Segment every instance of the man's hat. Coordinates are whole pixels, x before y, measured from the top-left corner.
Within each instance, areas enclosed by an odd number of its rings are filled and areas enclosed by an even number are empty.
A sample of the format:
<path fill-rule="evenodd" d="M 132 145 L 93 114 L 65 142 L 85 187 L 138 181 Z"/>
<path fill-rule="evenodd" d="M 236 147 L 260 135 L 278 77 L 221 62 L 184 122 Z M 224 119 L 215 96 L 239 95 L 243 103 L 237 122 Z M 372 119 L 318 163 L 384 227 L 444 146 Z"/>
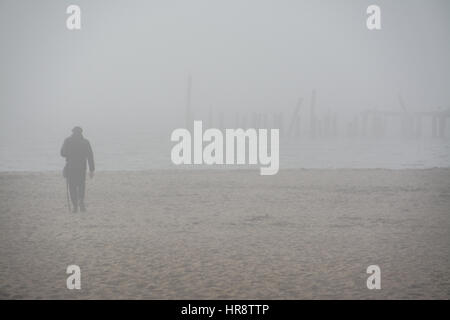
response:
<path fill-rule="evenodd" d="M 82 129 L 81 127 L 77 126 L 73 128 L 72 131 L 73 133 L 77 133 L 81 134 L 83 130 Z"/>

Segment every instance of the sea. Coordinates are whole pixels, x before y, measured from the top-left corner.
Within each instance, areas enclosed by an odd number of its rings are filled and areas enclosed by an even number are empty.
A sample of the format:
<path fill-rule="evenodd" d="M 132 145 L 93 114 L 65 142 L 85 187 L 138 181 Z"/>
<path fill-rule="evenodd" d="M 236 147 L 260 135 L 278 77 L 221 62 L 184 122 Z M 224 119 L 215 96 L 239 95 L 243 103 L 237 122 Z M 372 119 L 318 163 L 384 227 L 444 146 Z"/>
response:
<path fill-rule="evenodd" d="M 279 155 L 280 169 L 336 169 L 345 168 L 420 169 L 450 166 L 450 138 L 435 138 L 403 139 L 394 137 L 381 139 L 358 137 L 351 138 L 343 137 L 310 139 L 309 137 L 300 137 L 295 139 L 281 138 Z M 91 132 L 88 137 L 94 150 L 97 171 L 132 171 L 162 169 L 186 168 L 190 169 L 243 168 L 248 166 L 183 165 L 179 166 L 174 165 L 171 160 L 171 150 L 175 143 L 170 141 L 170 134 L 147 134 L 143 132 L 124 134 L 123 132 L 115 134 L 98 132 Z M 0 171 L 4 172 L 29 171 L 36 172 L 61 170 L 64 165 L 64 161 L 59 152 L 65 136 L 51 136 L 30 135 L 19 139 L 2 139 L 0 143 Z"/>

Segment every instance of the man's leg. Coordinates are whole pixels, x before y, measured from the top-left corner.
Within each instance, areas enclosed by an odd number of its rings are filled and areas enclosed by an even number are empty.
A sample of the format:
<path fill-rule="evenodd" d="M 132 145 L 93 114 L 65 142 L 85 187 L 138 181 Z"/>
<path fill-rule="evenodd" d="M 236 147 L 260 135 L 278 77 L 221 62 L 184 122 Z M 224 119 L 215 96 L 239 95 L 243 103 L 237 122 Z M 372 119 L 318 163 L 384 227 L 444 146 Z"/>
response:
<path fill-rule="evenodd" d="M 86 174 L 85 171 L 81 177 L 81 181 L 80 181 L 78 197 L 79 201 L 80 208 L 82 212 L 86 211 L 85 202 L 84 204 L 85 192 L 85 186 Z"/>
<path fill-rule="evenodd" d="M 76 182 L 74 179 L 70 179 L 70 176 L 68 179 L 69 186 L 69 190 L 70 196 L 73 206 L 73 212 L 77 212 L 78 210 L 78 194 Z"/>

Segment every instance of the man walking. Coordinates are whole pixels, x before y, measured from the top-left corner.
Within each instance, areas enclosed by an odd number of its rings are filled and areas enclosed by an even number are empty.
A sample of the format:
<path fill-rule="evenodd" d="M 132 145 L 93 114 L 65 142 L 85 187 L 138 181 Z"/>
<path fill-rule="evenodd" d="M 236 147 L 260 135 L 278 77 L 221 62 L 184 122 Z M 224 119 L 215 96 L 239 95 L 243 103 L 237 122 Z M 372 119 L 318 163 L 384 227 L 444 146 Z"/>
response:
<path fill-rule="evenodd" d="M 74 127 L 72 130 L 72 135 L 65 139 L 64 143 L 61 149 L 61 156 L 66 158 L 66 165 L 64 169 L 64 175 L 67 180 L 70 196 L 73 206 L 73 212 L 77 213 L 79 208 L 83 212 L 87 211 L 84 203 L 85 189 L 86 170 L 87 166 L 86 163 L 88 161 L 90 177 L 93 178 L 95 169 L 92 149 L 88 140 L 83 137 L 81 127 Z"/>

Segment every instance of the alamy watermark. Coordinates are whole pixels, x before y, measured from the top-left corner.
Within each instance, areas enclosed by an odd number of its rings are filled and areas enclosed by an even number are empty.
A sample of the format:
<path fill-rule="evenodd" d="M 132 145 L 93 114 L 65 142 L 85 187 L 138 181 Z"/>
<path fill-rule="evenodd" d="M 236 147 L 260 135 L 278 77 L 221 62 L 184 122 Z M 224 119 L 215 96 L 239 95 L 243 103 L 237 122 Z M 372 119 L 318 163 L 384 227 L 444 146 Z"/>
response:
<path fill-rule="evenodd" d="M 79 266 L 77 265 L 69 265 L 66 270 L 66 274 L 70 274 L 66 281 L 66 285 L 67 289 L 71 290 L 75 289 L 80 290 L 81 288 L 81 270 Z"/>
<path fill-rule="evenodd" d="M 175 129 L 171 135 L 171 141 L 178 143 L 172 147 L 171 155 L 171 159 L 174 164 L 179 165 L 183 164 L 188 165 L 200 165 L 202 164 L 211 165 L 215 164 L 220 165 L 226 164 L 227 165 L 260 164 L 260 175 L 275 175 L 279 169 L 279 129 L 225 129 L 225 136 L 220 129 L 210 128 L 203 132 L 202 121 L 194 121 L 193 130 L 193 134 L 187 129 L 183 128 Z M 270 130 L 270 139 L 268 142 L 268 136 Z M 203 149 L 204 142 L 208 143 Z"/>
<path fill-rule="evenodd" d="M 368 289 L 370 290 L 377 289 L 381 289 L 381 270 L 379 266 L 377 265 L 371 265 L 367 267 L 366 273 L 371 274 L 368 278 L 366 284 Z"/>

